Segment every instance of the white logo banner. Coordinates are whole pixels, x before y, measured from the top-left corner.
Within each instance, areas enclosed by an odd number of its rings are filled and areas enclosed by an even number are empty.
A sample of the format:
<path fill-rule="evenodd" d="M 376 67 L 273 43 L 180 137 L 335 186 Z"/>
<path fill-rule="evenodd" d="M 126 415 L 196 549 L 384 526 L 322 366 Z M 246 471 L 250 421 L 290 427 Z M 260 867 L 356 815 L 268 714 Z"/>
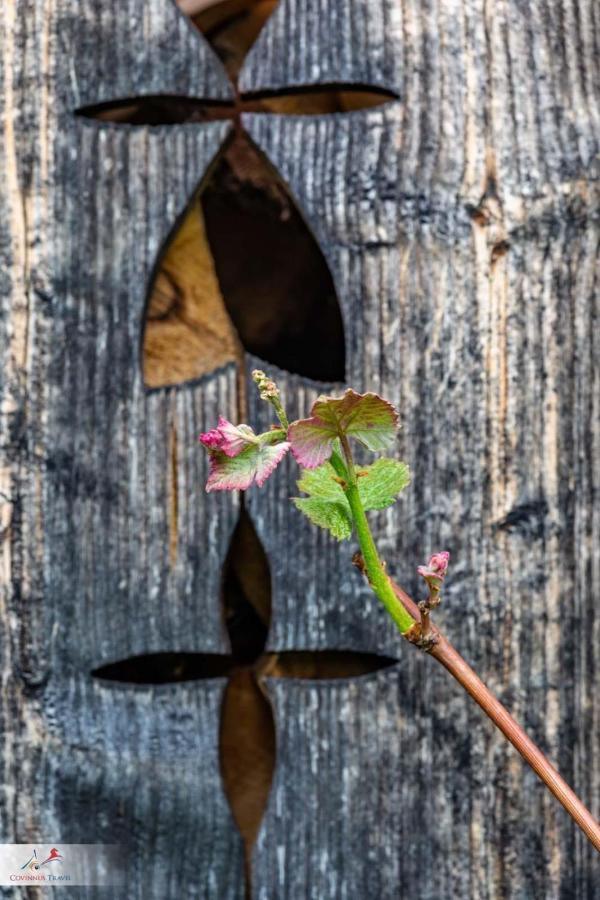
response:
<path fill-rule="evenodd" d="M 118 845 L 92 844 L 0 844 L 0 885 L 77 886 L 117 886 L 123 884 L 124 862 L 125 856 L 124 849 Z"/>

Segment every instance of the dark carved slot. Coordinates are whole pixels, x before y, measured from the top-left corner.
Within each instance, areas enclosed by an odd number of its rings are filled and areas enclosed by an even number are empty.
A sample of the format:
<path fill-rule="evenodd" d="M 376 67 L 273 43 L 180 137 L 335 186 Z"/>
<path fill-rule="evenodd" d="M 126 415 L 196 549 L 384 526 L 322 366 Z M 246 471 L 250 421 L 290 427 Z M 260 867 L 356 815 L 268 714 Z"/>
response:
<path fill-rule="evenodd" d="M 264 673 L 272 677 L 284 677 L 319 680 L 345 679 L 371 673 L 396 664 L 396 659 L 382 655 L 339 650 L 326 650 L 322 651 L 291 651 L 269 654 L 265 661 Z"/>
<path fill-rule="evenodd" d="M 237 669 L 228 680 L 221 711 L 220 750 L 221 770 L 224 788 L 234 819 L 244 842 L 246 893 L 247 900 L 251 898 L 251 856 L 267 804 L 275 766 L 276 744 L 274 720 L 271 705 L 255 672 L 250 669 Z"/>
<path fill-rule="evenodd" d="M 239 104 L 241 112 L 256 112 L 295 116 L 324 115 L 357 111 L 381 106 L 398 99 L 397 94 L 386 89 L 362 84 L 327 83 L 320 85 L 288 87 L 282 90 L 258 91 L 243 94 Z"/>
<path fill-rule="evenodd" d="M 275 765 L 275 726 L 271 706 L 257 675 L 257 666 L 265 648 L 271 617 L 271 578 L 267 557 L 249 516 L 242 506 L 239 522 L 233 534 L 223 571 L 222 596 L 223 612 L 233 658 L 238 665 L 228 682 L 223 701 L 220 736 L 220 759 L 224 788 L 236 823 L 244 840 L 247 896 L 250 897 L 251 871 L 251 853 L 266 806 Z"/>
<path fill-rule="evenodd" d="M 240 131 L 226 147 L 205 184 L 202 199 L 207 235 L 225 304 L 243 345 L 249 352 L 283 369 L 322 381 L 342 381 L 346 370 L 343 322 L 334 283 L 323 254 L 295 205 L 285 185 L 263 155 L 244 133 Z"/>
<path fill-rule="evenodd" d="M 104 680 L 135 684 L 161 684 L 227 676 L 232 668 L 232 662 L 229 657 L 217 654 L 163 652 L 137 656 L 99 667 L 91 673 L 93 677 Z"/>
<path fill-rule="evenodd" d="M 180 6 L 184 12 L 191 15 L 191 19 L 202 33 L 222 62 L 232 80 L 236 80 L 246 55 L 256 40 L 265 23 L 278 5 L 279 0 L 222 0 L 195 14 L 198 5 L 192 0 L 178 0 Z"/>
<path fill-rule="evenodd" d="M 397 99 L 397 95 L 389 90 L 360 84 L 333 84 L 328 84 L 249 92 L 238 97 L 235 102 L 213 99 L 204 99 L 166 94 L 124 98 L 79 108 L 75 114 L 80 117 L 115 124 L 161 126 L 210 122 L 237 118 L 242 113 L 255 113 L 297 116 L 326 115 L 333 113 L 351 112 L 380 106 Z"/>
<path fill-rule="evenodd" d="M 283 181 L 244 132 L 236 132 L 221 150 L 194 199 L 166 245 L 149 290 L 142 343 L 142 364 L 146 386 L 156 388 L 198 378 L 229 362 L 243 363 L 243 350 L 279 367 L 320 381 L 344 381 L 345 347 L 343 323 L 333 279 L 321 250 L 296 207 Z"/>
<path fill-rule="evenodd" d="M 238 523 L 232 537 L 223 572 L 223 611 L 233 659 L 240 665 L 250 665 L 256 662 L 265 649 L 271 615 L 271 588 L 270 569 L 266 555 L 249 516 L 243 507 Z"/>
<path fill-rule="evenodd" d="M 79 108 L 75 113 L 79 117 L 118 124 L 159 126 L 203 122 L 231 117 L 232 105 L 226 101 L 197 99 L 189 97 L 173 95 L 148 95 L 140 97 L 129 97 Z"/>

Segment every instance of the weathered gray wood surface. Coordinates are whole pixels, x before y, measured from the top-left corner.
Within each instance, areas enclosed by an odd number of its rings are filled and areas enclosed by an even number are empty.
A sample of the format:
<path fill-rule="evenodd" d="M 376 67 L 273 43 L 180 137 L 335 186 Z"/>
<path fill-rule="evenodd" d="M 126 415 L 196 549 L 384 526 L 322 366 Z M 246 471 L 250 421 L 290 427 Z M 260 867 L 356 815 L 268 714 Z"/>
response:
<path fill-rule="evenodd" d="M 103 663 L 157 650 L 226 651 L 219 601 L 221 569 L 237 514 L 237 497 L 204 498 L 200 490 L 208 466 L 197 446 L 197 433 L 224 408 L 236 416 L 235 373 L 232 367 L 182 391 L 145 392 L 139 358 L 146 289 L 161 246 L 226 134 L 227 124 L 162 129 L 98 127 L 73 115 L 80 103 L 141 93 L 219 90 L 218 71 L 177 9 L 159 0 L 153 4 L 103 7 L 93 3 L 18 3 L 2 10 L 4 61 L 2 170 L 5 174 L 2 221 L 3 280 L 2 355 L 3 645 L 4 672 L 2 833 L 5 840 L 35 841 L 51 835 L 64 842 L 126 842 L 131 848 L 131 896 L 243 897 L 241 843 L 222 792 L 218 758 L 218 730 L 222 680 L 136 689 L 93 682 L 89 671 Z M 170 559 L 171 529 L 177 528 L 177 558 Z"/>
<path fill-rule="evenodd" d="M 415 588 L 411 563 L 434 547 L 447 546 L 453 555 L 452 577 L 442 615 L 463 651 L 528 727 L 597 814 L 600 792 L 597 681 L 599 526 L 595 500 L 600 475 L 597 306 L 598 202 L 596 157 L 599 133 L 594 99 L 598 90 L 589 7 L 569 5 L 562 18 L 542 4 L 402 4 L 396 6 L 385 39 L 399 52 L 387 86 L 399 90 L 400 103 L 339 119 L 244 119 L 249 132 L 285 177 L 326 252 L 335 277 L 346 323 L 349 383 L 379 390 L 400 405 L 403 426 L 399 448 L 414 470 L 413 486 L 396 509 L 382 517 L 380 536 L 394 572 Z M 370 690 L 378 684 L 379 704 L 365 699 L 370 687 L 273 684 L 280 734 L 277 776 L 255 859 L 258 896 L 300 897 L 293 870 L 308 896 L 497 897 L 593 897 L 600 871 L 591 849 L 487 723 L 428 662 L 405 653 L 400 664 L 401 685 L 418 697 L 396 701 L 397 673 L 371 675 Z M 323 81 L 330 80 L 331 31 L 315 26 L 316 11 L 310 5 L 287 16 L 282 6 L 253 49 L 244 89 L 296 83 L 302 58 Z M 336 631 L 341 644 L 353 644 L 353 628 L 326 617 L 337 604 L 352 607 L 348 595 L 319 583 L 319 614 L 299 617 L 288 604 L 291 561 L 280 553 L 284 590 L 275 600 L 274 636 L 288 646 Z M 356 49 L 352 65 L 344 61 L 344 77 L 360 83 L 373 76 L 372 64 L 351 24 L 345 36 Z M 347 773 L 365 772 L 357 808 L 347 812 L 344 787 L 337 778 L 341 753 Z M 297 551 L 303 573 L 324 541 L 309 532 Z M 363 21 L 365 3 L 333 4 L 339 22 Z M 350 708 L 358 710 L 359 736 L 341 738 L 332 723 L 347 722 Z M 273 48 L 301 43 L 309 32 L 313 38 L 306 54 L 277 54 Z M 266 523 L 277 515 L 257 495 L 251 501 Z M 369 829 L 399 834 L 394 853 L 384 837 L 369 840 Z M 369 784 L 373 755 L 383 764 L 395 760 L 394 775 L 377 770 Z M 305 828 L 285 828 L 291 805 Z M 397 702 L 399 731 L 388 728 Z M 332 838 L 333 813 L 345 822 Z M 420 869 L 424 856 L 432 864 L 425 879 Z M 401 758 L 407 786 L 399 785 Z M 349 839 L 345 811 L 354 829 Z"/>
<path fill-rule="evenodd" d="M 397 508 L 377 519 L 378 535 L 393 572 L 414 589 L 414 567 L 432 548 L 447 547 L 453 555 L 452 575 L 440 617 L 465 655 L 529 729 L 596 814 L 600 800 L 598 665 L 600 410 L 597 277 L 598 200 L 593 163 L 598 147 L 596 25 L 591 4 L 453 2 L 448 4 L 351 0 L 282 2 L 251 53 L 240 80 L 245 90 L 342 81 L 394 88 L 401 99 L 384 108 L 333 117 L 244 117 L 247 129 L 287 181 L 330 261 L 347 329 L 347 382 L 384 393 L 402 410 L 399 452 L 413 467 L 413 485 Z M 156 881 L 143 879 L 143 897 L 241 897 L 241 850 L 220 789 L 216 751 L 220 681 L 137 689 L 91 683 L 89 669 L 105 661 L 156 650 L 223 650 L 217 586 L 237 507 L 235 498 L 206 498 L 201 489 L 205 463 L 195 444 L 196 432 L 236 405 L 233 368 L 177 389 L 145 394 L 140 376 L 139 345 L 146 287 L 160 247 L 227 131 L 225 124 L 130 129 L 73 120 L 73 108 L 135 94 L 228 95 L 222 71 L 167 0 L 138 4 L 16 0 L 2 9 L 1 272 L 0 490 L 2 690 L 1 816 L 3 840 L 118 840 L 132 828 L 139 874 L 156 852 Z M 516 757 L 432 662 L 402 648 L 348 563 L 352 547 L 333 545 L 277 499 L 293 493 L 294 471 L 289 465 L 248 503 L 274 572 L 271 648 L 347 648 L 399 654 L 398 667 L 344 683 L 270 682 L 278 733 L 277 769 L 266 817 L 254 855 L 254 893 L 263 900 L 347 898 L 594 898 L 600 873 L 591 849 Z M 289 406 L 302 413 L 319 388 L 293 376 L 283 380 Z M 174 566 L 170 554 L 173 445 L 178 455 L 178 552 Z M 332 563 L 329 577 L 314 563 L 315 553 Z M 180 864 L 192 855 L 196 874 Z"/>

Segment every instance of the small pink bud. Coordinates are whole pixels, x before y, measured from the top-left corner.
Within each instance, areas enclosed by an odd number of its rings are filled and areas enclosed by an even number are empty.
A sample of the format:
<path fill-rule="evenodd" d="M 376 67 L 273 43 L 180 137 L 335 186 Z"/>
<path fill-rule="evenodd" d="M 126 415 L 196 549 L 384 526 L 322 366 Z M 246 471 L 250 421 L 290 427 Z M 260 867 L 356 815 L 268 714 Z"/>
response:
<path fill-rule="evenodd" d="M 440 577 L 445 577 L 448 567 L 450 555 L 448 551 L 442 551 L 431 556 L 428 564 L 431 569 L 437 572 Z"/>
<path fill-rule="evenodd" d="M 205 433 L 200 434 L 199 441 L 206 447 L 210 449 L 219 449 L 223 441 L 223 437 L 221 433 L 218 429 L 213 429 Z"/>
<path fill-rule="evenodd" d="M 258 443 L 257 438 L 252 429 L 248 426 L 243 424 L 236 426 L 220 415 L 217 427 L 199 436 L 199 441 L 210 450 L 219 450 L 231 457 L 235 457 L 249 445 Z"/>
<path fill-rule="evenodd" d="M 447 572 L 450 555 L 448 551 L 441 551 L 431 556 L 427 565 L 417 566 L 417 571 L 426 581 L 431 592 L 437 594 L 441 589 L 442 584 Z"/>

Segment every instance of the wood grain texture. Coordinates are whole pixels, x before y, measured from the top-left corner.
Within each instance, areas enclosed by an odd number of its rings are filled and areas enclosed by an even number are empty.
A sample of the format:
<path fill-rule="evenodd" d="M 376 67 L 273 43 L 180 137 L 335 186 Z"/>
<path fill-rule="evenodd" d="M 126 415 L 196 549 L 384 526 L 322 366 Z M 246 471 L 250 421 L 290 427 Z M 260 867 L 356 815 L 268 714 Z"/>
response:
<path fill-rule="evenodd" d="M 449 3 L 369 0 L 281 3 L 241 72 L 243 90 L 342 81 L 393 88 L 400 100 L 383 108 L 331 117 L 244 116 L 248 131 L 287 181 L 330 263 L 345 321 L 348 383 L 385 393 L 402 411 L 398 451 L 413 467 L 413 485 L 398 506 L 375 517 L 378 539 L 395 577 L 415 591 L 415 566 L 442 545 L 452 553 L 452 572 L 439 622 L 598 815 L 600 798 L 598 667 L 600 393 L 597 268 L 598 34 L 592 4 L 458 0 Z M 206 466 L 194 438 L 219 412 L 236 413 L 235 373 L 230 367 L 196 384 L 146 394 L 138 360 L 144 300 L 158 251 L 227 132 L 225 123 L 150 129 L 73 121 L 73 108 L 138 93 L 227 94 L 222 74 L 169 2 L 80 4 L 70 0 L 11 0 L 1 12 L 0 255 L 0 453 L 1 825 L 3 840 L 105 839 L 112 828 L 132 829 L 140 866 L 156 852 L 155 887 L 144 881 L 143 897 L 240 897 L 241 851 L 221 794 L 215 747 L 221 682 L 137 689 L 92 684 L 91 667 L 143 651 L 224 649 L 217 596 L 222 562 L 237 513 L 237 498 L 206 498 L 200 489 Z M 402 648 L 347 561 L 353 547 L 333 545 L 281 501 L 294 491 L 295 472 L 289 462 L 248 505 L 273 566 L 274 610 L 270 648 L 344 648 L 399 653 L 398 667 L 343 683 L 268 682 L 277 720 L 278 761 L 267 814 L 254 855 L 254 894 L 262 900 L 437 898 L 593 900 L 600 875 L 593 851 L 508 747 L 432 661 Z M 282 384 L 291 411 L 304 414 L 320 386 L 286 375 Z M 192 844 L 201 871 L 191 888 L 180 850 Z M 177 561 L 171 562 L 173 507 L 177 509 Z"/>
<path fill-rule="evenodd" d="M 218 747 L 219 715 L 225 681 L 221 679 L 155 686 L 145 686 L 95 682 L 88 677 L 76 676 L 52 683 L 44 692 L 46 743 L 39 753 L 37 773 L 32 786 L 38 809 L 44 809 L 43 834 L 60 834 L 63 842 L 118 843 L 125 849 L 125 885 L 121 888 L 81 888 L 76 895 L 84 900 L 100 900 L 104 897 L 162 897 L 243 899 L 244 895 L 241 842 L 220 786 Z M 69 709 L 78 713 L 67 715 Z"/>
<path fill-rule="evenodd" d="M 400 44 L 398 101 L 384 108 L 345 116 L 296 119 L 244 116 L 246 128 L 285 178 L 325 252 L 337 285 L 346 328 L 348 384 L 380 391 L 399 405 L 403 423 L 398 450 L 413 469 L 413 485 L 399 506 L 379 518 L 378 538 L 392 571 L 416 591 L 414 566 L 432 550 L 444 546 L 452 552 L 452 576 L 440 618 L 467 657 L 530 731 L 597 814 L 600 800 L 599 705 L 593 691 L 598 669 L 598 519 L 594 502 L 600 480 L 598 314 L 597 70 L 592 51 L 597 37 L 588 7 L 569 5 L 549 10 L 545 4 L 400 3 L 385 42 Z M 407 786 L 355 787 L 351 838 L 344 830 L 332 865 L 328 830 L 349 798 L 335 775 L 343 742 L 325 737 L 339 722 L 362 721 L 358 699 L 351 713 L 334 686 L 273 685 L 280 748 L 275 785 L 255 856 L 255 886 L 260 896 L 312 896 L 357 895 L 367 897 L 594 897 L 600 872 L 595 853 L 502 740 L 429 664 L 402 649 L 399 670 L 378 674 L 393 695 L 397 679 L 424 698 L 398 703 L 406 729 L 406 702 L 417 702 L 404 753 L 397 735 L 390 755 Z M 356 627 L 370 641 L 352 572 L 342 579 L 334 543 L 296 527 L 298 573 L 311 572 L 311 579 L 290 586 L 289 534 L 273 506 L 260 520 L 278 522 L 262 539 L 277 543 L 285 591 L 308 599 L 295 614 L 275 594 L 274 644 L 325 640 L 333 631 L 343 643 Z M 316 10 L 290 6 L 271 19 L 240 78 L 246 90 L 297 83 L 300 58 L 322 61 L 300 77 L 327 82 L 331 31 L 315 25 Z M 389 696 L 372 706 L 353 763 L 368 769 L 392 701 Z M 370 75 L 352 20 L 364 6 L 357 2 L 345 20 L 353 55 L 343 74 L 359 83 Z M 363 849 L 369 828 L 398 834 L 394 854 L 384 846 L 366 858 Z M 333 559 L 334 582 L 311 580 L 313 555 Z M 287 45 L 311 33 L 307 54 L 286 53 Z M 331 2 L 326 15 L 344 20 L 347 4 Z M 319 785 L 307 818 L 305 784 Z M 301 721 L 291 711 L 299 692 L 306 701 Z M 305 824 L 301 836 L 282 827 L 287 820 Z M 397 807 L 411 811 L 398 832 Z M 425 854 L 430 875 L 423 879 L 419 867 Z M 303 407 L 314 393 L 301 391 Z M 374 19 L 387 15 L 369 5 Z"/>
<path fill-rule="evenodd" d="M 91 0 L 70 4 L 64 0 L 52 17 L 62 41 L 63 52 L 67 51 L 71 77 L 61 83 L 70 90 L 69 102 L 78 107 L 142 95 L 169 95 L 232 99 L 233 93 L 229 80 L 221 64 L 204 41 L 200 40 L 195 29 L 188 19 L 177 11 L 174 0 L 151 0 L 140 5 L 136 0 L 108 0 L 99 4 Z"/>
<path fill-rule="evenodd" d="M 281 0 L 247 57 L 240 73 L 239 85 L 241 90 L 271 89 L 314 84 L 361 84 L 393 90 L 400 86 L 403 54 L 401 6 L 391 0 L 384 0 L 375 6 L 367 0 L 336 0 L 324 4 L 318 0 Z"/>
<path fill-rule="evenodd" d="M 461 897 L 467 879 L 464 862 L 469 856 L 469 830 L 456 825 L 468 817 L 470 795 L 469 740 L 457 724 L 465 715 L 467 704 L 459 695 L 446 707 L 436 703 L 429 712 L 420 698 L 420 677 L 402 661 L 393 669 L 344 681 L 312 683 L 291 680 L 268 683 L 277 721 L 277 767 L 264 826 L 255 849 L 255 896 L 260 899 L 302 897 Z M 453 766 L 452 792 L 447 788 L 445 775 L 435 763 L 442 757 Z M 401 784 L 400 766 L 408 769 L 412 783 L 409 791 Z M 423 861 L 432 861 L 426 877 L 422 876 Z"/>
<path fill-rule="evenodd" d="M 197 434 L 223 410 L 236 417 L 236 373 L 231 366 L 200 382 L 153 393 L 143 388 L 140 351 L 146 296 L 158 254 L 227 133 L 227 123 L 170 128 L 119 128 L 76 119 L 74 108 L 105 91 L 109 95 L 218 89 L 206 63 L 207 51 L 171 3 L 156 2 L 139 9 L 64 2 L 13 3 L 3 10 L 2 52 L 4 67 L 2 164 L 9 176 L 3 193 L 2 418 L 3 580 L 3 732 L 1 828 L 4 840 L 111 841 L 116 833 L 131 848 L 131 896 L 194 896 L 240 898 L 243 894 L 242 848 L 222 791 L 218 757 L 218 730 L 223 681 L 141 689 L 94 684 L 89 673 L 101 663 L 155 651 L 227 651 L 220 607 L 221 569 L 239 510 L 237 497 L 206 497 L 201 489 L 208 462 L 197 446 Z"/>

